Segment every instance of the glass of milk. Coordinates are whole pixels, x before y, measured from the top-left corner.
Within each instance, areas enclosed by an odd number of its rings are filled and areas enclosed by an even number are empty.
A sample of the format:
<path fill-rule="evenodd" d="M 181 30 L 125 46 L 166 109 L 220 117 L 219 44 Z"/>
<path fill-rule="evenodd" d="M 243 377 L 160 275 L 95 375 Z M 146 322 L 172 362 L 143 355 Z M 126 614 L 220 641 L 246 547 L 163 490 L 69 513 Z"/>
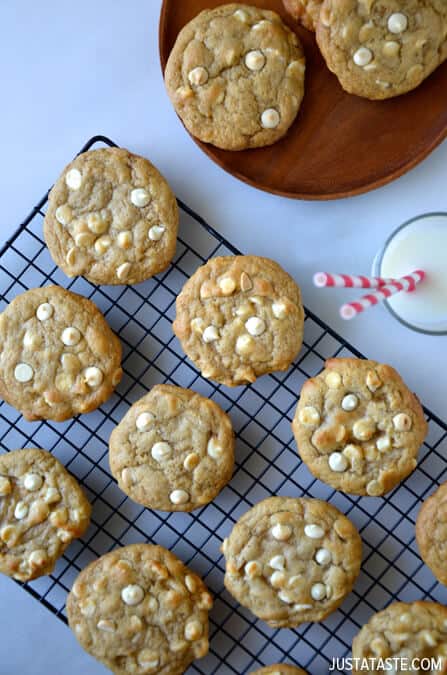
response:
<path fill-rule="evenodd" d="M 427 278 L 412 292 L 401 292 L 387 299 L 384 303 L 392 314 L 403 324 L 412 329 L 429 335 L 447 335 L 447 213 L 439 212 L 419 216 L 405 223 L 392 234 L 377 255 L 373 264 L 373 275 L 388 278 L 398 278 L 419 269 L 426 272 Z"/>

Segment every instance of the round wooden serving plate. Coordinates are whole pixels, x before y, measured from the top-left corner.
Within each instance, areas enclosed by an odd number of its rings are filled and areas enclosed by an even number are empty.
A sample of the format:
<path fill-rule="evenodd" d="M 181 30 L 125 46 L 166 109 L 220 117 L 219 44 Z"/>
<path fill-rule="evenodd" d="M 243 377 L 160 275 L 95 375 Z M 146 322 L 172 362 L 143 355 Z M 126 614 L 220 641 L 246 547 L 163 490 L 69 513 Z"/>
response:
<path fill-rule="evenodd" d="M 221 167 L 236 177 L 260 189 L 291 198 L 323 200 L 350 196 L 365 192 L 383 185 L 397 178 L 423 160 L 447 135 L 447 61 L 414 92 L 383 102 L 373 102 L 350 95 L 343 91 L 336 78 L 327 68 L 319 51 L 313 34 L 302 28 L 287 15 L 280 0 L 257 0 L 248 4 L 277 11 L 291 28 L 297 32 L 303 43 L 307 60 L 305 97 L 297 119 L 285 138 L 270 147 L 236 152 L 225 151 L 197 141 L 198 145 Z M 202 10 L 224 4 L 218 0 L 163 0 L 159 31 L 161 64 L 164 71 L 171 50 L 181 28 Z"/>

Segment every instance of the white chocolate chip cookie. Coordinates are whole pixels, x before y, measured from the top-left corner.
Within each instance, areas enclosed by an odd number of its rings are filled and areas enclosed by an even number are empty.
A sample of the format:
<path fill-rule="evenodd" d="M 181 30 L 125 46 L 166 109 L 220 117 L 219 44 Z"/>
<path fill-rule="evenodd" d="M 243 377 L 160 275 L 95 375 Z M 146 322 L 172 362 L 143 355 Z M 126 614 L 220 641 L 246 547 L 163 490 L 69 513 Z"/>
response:
<path fill-rule="evenodd" d="M 228 150 L 239 150 L 270 145 L 284 136 L 296 118 L 304 93 L 305 59 L 298 38 L 282 21 L 276 13 L 241 4 L 228 4 L 202 12 L 181 30 L 166 66 L 165 79 L 168 93 L 177 112 L 189 132 L 200 140 Z"/>
<path fill-rule="evenodd" d="M 427 434 L 427 425 L 422 408 L 416 396 L 410 392 L 397 372 L 389 366 L 362 359 L 348 358 L 344 359 L 330 359 L 321 373 L 304 384 L 292 425 L 301 458 L 316 477 L 335 488 L 345 492 L 359 495 L 380 496 L 392 489 L 415 469 L 419 449 Z"/>
<path fill-rule="evenodd" d="M 94 284 L 137 284 L 164 270 L 169 264 L 175 253 L 178 225 L 178 209 L 175 197 L 166 181 L 148 160 L 120 148 L 106 148 L 83 153 L 67 166 L 51 191 L 44 226 L 45 239 L 55 263 L 70 277 L 82 275 Z"/>
<path fill-rule="evenodd" d="M 365 663 L 371 664 L 369 668 L 357 668 L 354 660 L 353 674 L 365 673 L 371 675 L 384 672 L 380 665 L 385 659 L 389 659 L 398 664 L 401 658 L 403 666 L 401 671 L 398 667 L 395 673 L 402 673 L 407 669 L 404 664 L 411 664 L 415 659 L 419 660 L 432 658 L 441 661 L 441 668 L 431 672 L 445 673 L 447 664 L 447 607 L 433 602 L 418 601 L 410 603 L 396 602 L 374 615 L 353 640 L 352 655 L 358 664 Z"/>
<path fill-rule="evenodd" d="M 226 561 L 225 584 L 228 591 L 245 607 L 273 627 L 295 627 L 307 621 L 321 621 L 338 607 L 350 592 L 359 573 L 362 553 L 361 539 L 354 525 L 332 505 L 317 499 L 274 497 L 257 504 L 240 519 L 224 542 L 222 548 Z"/>
<path fill-rule="evenodd" d="M 91 507 L 82 490 L 76 481 L 56 458 L 46 451 L 37 449 L 14 450 L 0 456 L 0 572 L 21 581 L 26 581 L 51 573 L 57 560 L 64 552 L 73 539 L 81 537 L 89 526 Z"/>
<path fill-rule="evenodd" d="M 27 420 L 48 419 L 62 421 L 78 414 L 92 411 L 108 399 L 121 379 L 121 344 L 94 303 L 86 298 L 56 286 L 50 286 L 30 290 L 16 297 L 0 316 L 0 395 L 23 414 Z"/>
<path fill-rule="evenodd" d="M 69 624 L 79 642 L 85 650 L 108 667 L 116 675 L 181 675 L 195 658 L 202 658 L 208 651 L 208 613 L 212 606 L 212 598 L 201 579 L 191 571 L 173 554 L 160 546 L 145 544 L 136 544 L 114 550 L 91 563 L 80 573 L 67 599 L 67 612 Z"/>
<path fill-rule="evenodd" d="M 207 264 L 199 268 L 186 283 L 177 299 L 176 306 L 177 313 L 173 328 L 185 352 L 201 371 L 203 376 L 231 386 L 254 382 L 260 375 L 288 368 L 299 352 L 302 342 L 304 315 L 299 288 L 291 277 L 276 263 L 270 259 L 253 256 L 229 256 L 211 259 Z"/>
<path fill-rule="evenodd" d="M 165 511 L 190 511 L 212 501 L 232 476 L 234 464 L 234 436 L 230 419 L 216 403 L 190 390 L 170 385 L 155 385 L 150 392 L 133 405 L 111 434 L 109 459 L 112 472 L 122 490 L 135 501 L 148 507 Z"/>
<path fill-rule="evenodd" d="M 347 92 L 371 99 L 385 99 L 401 95 L 419 86 L 447 57 L 447 3 L 443 0 L 324 0 L 317 26 L 317 41 L 329 68 L 338 78 L 342 86 Z"/>
<path fill-rule="evenodd" d="M 416 522 L 416 539 L 421 557 L 425 563 L 431 570 L 436 577 L 442 584 L 447 585 L 447 483 L 443 483 L 423 504 L 418 514 Z"/>

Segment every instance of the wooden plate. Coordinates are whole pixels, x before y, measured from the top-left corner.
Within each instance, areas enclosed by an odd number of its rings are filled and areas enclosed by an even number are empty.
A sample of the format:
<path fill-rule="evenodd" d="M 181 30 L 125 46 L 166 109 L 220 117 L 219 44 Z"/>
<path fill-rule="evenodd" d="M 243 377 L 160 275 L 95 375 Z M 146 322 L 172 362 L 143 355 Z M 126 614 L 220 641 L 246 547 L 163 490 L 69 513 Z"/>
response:
<path fill-rule="evenodd" d="M 224 151 L 198 141 L 198 145 L 221 167 L 236 177 L 262 190 L 297 199 L 330 199 L 350 196 L 368 191 L 394 180 L 422 161 L 447 135 L 447 62 L 417 89 L 409 94 L 383 102 L 372 102 L 345 93 L 335 78 L 326 67 L 312 33 L 302 28 L 287 15 L 280 0 L 257 0 L 248 4 L 277 11 L 291 28 L 297 32 L 303 43 L 307 60 L 306 93 L 298 118 L 285 138 L 270 147 L 236 152 Z M 163 0 L 159 32 L 161 65 L 164 71 L 170 51 L 181 28 L 202 10 L 224 4 L 221 0 Z"/>

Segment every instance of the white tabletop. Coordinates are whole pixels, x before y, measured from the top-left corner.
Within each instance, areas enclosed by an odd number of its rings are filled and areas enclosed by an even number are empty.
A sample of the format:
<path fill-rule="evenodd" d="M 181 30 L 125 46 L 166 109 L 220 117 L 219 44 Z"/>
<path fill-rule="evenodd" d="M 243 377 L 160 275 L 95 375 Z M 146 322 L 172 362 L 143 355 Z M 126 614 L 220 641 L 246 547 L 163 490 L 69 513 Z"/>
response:
<path fill-rule="evenodd" d="M 268 255 L 279 261 L 301 284 L 306 305 L 368 356 L 395 365 L 412 388 L 417 391 L 424 403 L 440 416 L 447 418 L 447 371 L 446 338 L 425 336 L 409 332 L 380 308 L 350 323 L 338 318 L 338 305 L 346 296 L 341 292 L 315 290 L 311 284 L 312 273 L 317 270 L 368 273 L 374 254 L 391 230 L 407 219 L 422 212 L 447 209 L 447 146 L 446 142 L 417 168 L 391 185 L 369 194 L 347 200 L 325 203 L 297 202 L 265 194 L 235 180 L 209 161 L 188 136 L 173 111 L 164 90 L 158 59 L 158 17 L 161 0 L 79 0 L 72 2 L 18 0 L 0 3 L 0 80 L 2 84 L 0 143 L 2 150 L 0 190 L 2 198 L 1 241 L 9 236 L 66 164 L 88 138 L 101 132 L 133 151 L 149 157 L 167 177 L 178 195 L 245 252 Z M 97 674 L 106 672 L 78 647 L 70 631 L 9 579 L 0 577 L 0 593 L 3 618 L 0 634 L 0 672 L 6 675 Z"/>

